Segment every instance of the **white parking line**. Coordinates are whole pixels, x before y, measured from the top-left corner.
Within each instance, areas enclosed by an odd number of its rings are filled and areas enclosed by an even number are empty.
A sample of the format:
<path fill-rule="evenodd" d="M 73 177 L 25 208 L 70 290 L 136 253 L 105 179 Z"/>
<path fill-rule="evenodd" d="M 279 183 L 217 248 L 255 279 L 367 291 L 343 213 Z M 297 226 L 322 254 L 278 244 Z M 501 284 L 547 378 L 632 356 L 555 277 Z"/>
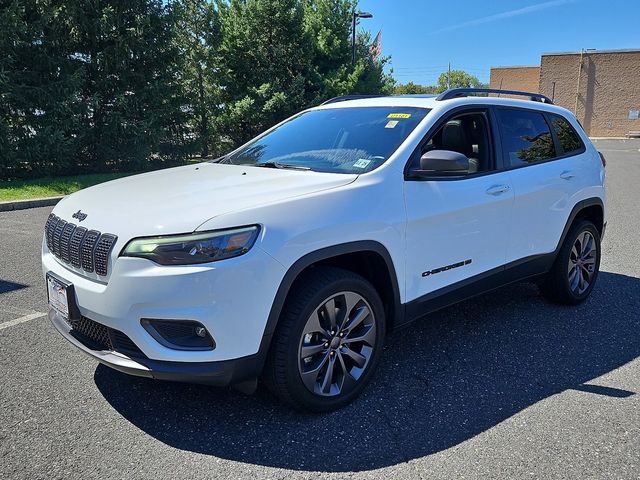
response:
<path fill-rule="evenodd" d="M 605 153 L 612 152 L 633 152 L 636 150 L 632 149 L 608 149 L 602 148 L 601 151 Z M 640 151 L 640 149 L 637 150 Z"/>
<path fill-rule="evenodd" d="M 22 316 L 16 319 L 4 322 L 5 323 L 0 323 L 0 330 L 22 323 L 39 318 L 46 316 L 48 314 L 39 312 L 34 312 L 34 313 Z"/>

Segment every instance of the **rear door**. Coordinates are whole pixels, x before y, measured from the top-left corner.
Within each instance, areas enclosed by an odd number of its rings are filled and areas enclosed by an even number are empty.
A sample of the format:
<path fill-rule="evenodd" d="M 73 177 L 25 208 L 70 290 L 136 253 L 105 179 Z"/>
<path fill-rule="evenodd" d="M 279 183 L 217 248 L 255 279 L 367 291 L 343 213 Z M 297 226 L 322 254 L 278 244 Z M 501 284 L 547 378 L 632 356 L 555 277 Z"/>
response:
<path fill-rule="evenodd" d="M 507 263 L 555 251 L 575 200 L 574 196 L 583 187 L 586 149 L 581 139 L 569 122 L 561 116 L 531 109 L 496 107 L 495 111 L 500 132 L 504 164 L 510 169 L 509 180 L 515 195 L 512 220 L 506 257 Z"/>
<path fill-rule="evenodd" d="M 506 250 L 513 198 L 508 171 L 501 171 L 494 137 L 495 127 L 489 108 L 469 108 L 448 114 L 426 137 L 413 155 L 405 177 L 404 191 L 407 216 L 406 239 L 406 291 L 409 302 L 440 289 L 496 268 L 501 268 L 505 261 Z M 470 158 L 471 170 L 466 174 L 455 177 L 420 178 L 411 175 L 411 170 L 419 167 L 419 157 L 427 150 L 450 150 L 462 153 Z"/>

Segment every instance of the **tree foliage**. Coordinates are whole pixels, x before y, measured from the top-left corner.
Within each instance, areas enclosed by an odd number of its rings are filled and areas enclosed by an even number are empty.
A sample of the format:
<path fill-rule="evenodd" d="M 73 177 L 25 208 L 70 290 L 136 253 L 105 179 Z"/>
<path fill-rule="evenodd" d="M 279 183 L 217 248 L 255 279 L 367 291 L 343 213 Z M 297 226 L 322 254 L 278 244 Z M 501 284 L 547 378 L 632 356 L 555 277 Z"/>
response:
<path fill-rule="evenodd" d="M 353 0 L 48 0 L 5 0 L 0 9 L 0 178 L 88 172 L 140 170 L 173 163 L 195 154 L 205 156 L 222 154 L 297 111 L 333 96 L 352 93 L 391 93 L 394 81 L 383 69 L 389 58 L 374 60 L 369 52 L 370 35 L 358 31 L 356 66 L 351 65 L 350 29 L 351 13 L 357 6 Z"/>
<path fill-rule="evenodd" d="M 394 87 L 394 94 L 399 95 L 424 94 L 433 94 L 439 91 L 436 86 L 426 86 L 414 83 L 415 82 L 409 82 L 406 84 L 399 84 Z"/>
<path fill-rule="evenodd" d="M 439 75 L 438 80 L 436 85 L 430 86 L 421 85 L 410 81 L 406 84 L 399 84 L 395 86 L 393 90 L 396 95 L 425 94 L 434 94 L 446 91 L 449 77 L 449 72 L 444 72 Z M 450 73 L 450 88 L 476 88 L 487 87 L 478 78 L 462 70 L 452 70 Z"/>
<path fill-rule="evenodd" d="M 222 36 L 219 14 L 213 3 L 199 0 L 179 0 L 174 5 L 174 42 L 178 50 L 177 71 L 179 84 L 182 88 L 185 102 L 183 109 L 185 120 L 180 126 L 182 145 L 183 154 L 198 152 L 204 157 L 209 155 L 211 147 L 215 146 L 216 136 L 214 121 L 220 110 L 221 85 L 219 81 L 220 73 L 220 47 Z"/>
<path fill-rule="evenodd" d="M 462 70 L 451 70 L 451 72 L 444 72 L 438 77 L 437 88 L 439 93 L 447 89 L 448 81 L 450 74 L 450 88 L 478 88 L 483 86 L 482 82 L 476 77 Z"/>

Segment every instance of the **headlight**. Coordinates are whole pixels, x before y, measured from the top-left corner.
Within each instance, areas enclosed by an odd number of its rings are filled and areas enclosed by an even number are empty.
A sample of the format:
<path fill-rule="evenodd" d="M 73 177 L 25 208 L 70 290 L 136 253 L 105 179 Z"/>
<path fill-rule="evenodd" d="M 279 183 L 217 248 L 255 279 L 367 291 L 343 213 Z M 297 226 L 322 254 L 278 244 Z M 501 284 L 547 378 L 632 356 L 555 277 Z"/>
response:
<path fill-rule="evenodd" d="M 122 251 L 121 256 L 137 257 L 146 258 L 162 265 L 181 265 L 205 263 L 236 257 L 248 252 L 255 242 L 259 232 L 259 226 L 251 226 L 233 229 L 181 235 L 141 238 L 131 240 Z"/>

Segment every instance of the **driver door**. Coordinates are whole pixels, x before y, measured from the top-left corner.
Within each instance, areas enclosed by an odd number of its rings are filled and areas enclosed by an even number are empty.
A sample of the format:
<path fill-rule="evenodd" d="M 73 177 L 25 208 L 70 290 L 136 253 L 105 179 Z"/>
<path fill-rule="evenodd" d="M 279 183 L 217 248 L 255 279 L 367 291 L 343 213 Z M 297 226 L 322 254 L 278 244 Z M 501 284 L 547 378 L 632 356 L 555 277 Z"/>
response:
<path fill-rule="evenodd" d="M 406 239 L 406 301 L 417 300 L 417 304 L 446 291 L 433 293 L 494 269 L 501 270 L 505 263 L 514 197 L 508 174 L 501 167 L 501 158 L 497 154 L 495 130 L 491 111 L 487 108 L 476 108 L 457 111 L 447 116 L 429 132 L 412 157 L 405 176 L 404 191 L 407 216 Z M 469 157 L 469 171 L 456 176 L 412 175 L 412 169 L 419 169 L 421 155 L 430 150 L 452 150 Z"/>

